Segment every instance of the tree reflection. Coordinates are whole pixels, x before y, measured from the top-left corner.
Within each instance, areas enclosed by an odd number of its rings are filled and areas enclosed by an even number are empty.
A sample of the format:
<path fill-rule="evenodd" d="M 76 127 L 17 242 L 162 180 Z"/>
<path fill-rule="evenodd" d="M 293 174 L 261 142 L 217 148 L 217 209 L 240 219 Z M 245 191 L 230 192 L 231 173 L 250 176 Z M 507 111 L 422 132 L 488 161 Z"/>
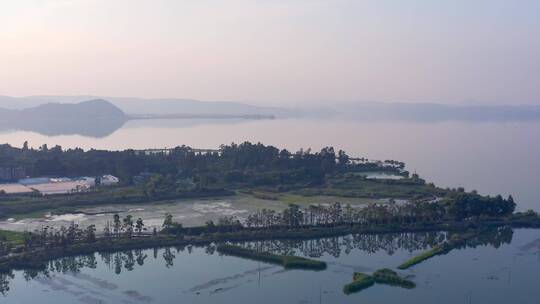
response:
<path fill-rule="evenodd" d="M 14 276 L 13 272 L 7 272 L 9 273 L 0 274 L 0 293 L 5 296 L 10 289 L 9 285 L 10 281 L 14 278 Z"/>
<path fill-rule="evenodd" d="M 354 251 L 361 251 L 369 254 L 380 253 L 391 255 L 402 249 L 409 252 L 424 250 L 448 240 L 455 233 L 445 232 L 422 232 L 418 233 L 357 234 L 344 236 L 302 240 L 271 240 L 236 243 L 242 246 L 259 251 L 265 251 L 283 255 L 301 255 L 317 258 L 325 255 L 329 255 L 338 258 L 343 254 L 347 255 Z M 95 254 L 62 258 L 51 261 L 40 269 L 29 269 L 22 271 L 22 275 L 27 281 L 39 277 L 48 277 L 53 273 L 78 273 L 85 269 L 94 269 L 98 267 L 98 255 L 103 265 L 118 275 L 125 271 L 132 271 L 137 267 L 143 266 L 149 258 L 158 261 L 162 259 L 166 268 L 173 268 L 177 253 L 184 252 L 188 254 L 193 254 L 193 245 L 162 248 L 155 248 L 148 250 L 128 250 L 111 253 L 106 251 Z M 509 227 L 498 227 L 481 232 L 473 238 L 468 238 L 464 245 L 455 249 L 475 248 L 479 246 L 491 246 L 498 249 L 501 245 L 511 243 L 514 231 Z M 13 272 L 0 274 L 0 293 L 4 295 L 9 291 L 10 282 L 15 276 Z M 216 243 L 204 247 L 205 254 L 212 255 L 216 252 Z"/>

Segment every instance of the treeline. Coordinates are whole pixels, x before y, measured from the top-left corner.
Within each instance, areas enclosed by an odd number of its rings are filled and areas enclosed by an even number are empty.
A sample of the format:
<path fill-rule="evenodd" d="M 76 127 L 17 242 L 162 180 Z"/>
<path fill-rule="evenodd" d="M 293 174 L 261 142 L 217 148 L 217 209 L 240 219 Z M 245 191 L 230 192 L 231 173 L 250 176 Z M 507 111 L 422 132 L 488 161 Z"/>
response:
<path fill-rule="evenodd" d="M 207 185 L 229 183 L 245 183 L 255 185 L 272 185 L 304 182 L 321 183 L 326 175 L 341 171 L 384 170 L 403 174 L 404 163 L 388 160 L 384 162 L 361 162 L 351 161 L 350 157 L 342 150 L 336 151 L 330 146 L 313 153 L 310 149 L 294 152 L 258 143 L 245 142 L 241 144 L 222 145 L 218 151 L 199 152 L 187 146 L 180 146 L 165 152 L 159 153 L 131 150 L 117 151 L 91 150 L 85 151 L 79 148 L 63 150 L 60 146 L 49 147 L 45 144 L 38 149 L 29 148 L 26 142 L 22 148 L 16 148 L 6 144 L 0 146 L 0 167 L 20 167 L 25 169 L 27 175 L 34 177 L 45 176 L 95 176 L 105 174 L 112 174 L 120 178 L 123 184 L 132 184 L 135 177 L 145 172 L 169 176 L 177 180 L 188 178 Z"/>
<path fill-rule="evenodd" d="M 96 225 L 90 225 L 84 228 L 73 222 L 68 226 L 61 226 L 59 229 L 52 226 L 44 226 L 31 232 L 25 232 L 23 238 L 25 248 L 40 247 L 64 247 L 78 242 L 87 243 L 91 243 L 96 241 Z M 123 237 L 130 238 L 133 236 L 141 236 L 147 229 L 142 218 L 135 219 L 129 214 L 122 218 L 117 214 L 114 214 L 111 222 L 108 222 L 99 234 L 105 237 Z M 154 227 L 153 236 L 157 236 L 157 231 Z M 167 215 L 165 223 L 167 219 L 171 215 Z"/>
<path fill-rule="evenodd" d="M 185 228 L 179 223 L 174 222 L 171 214 L 166 214 L 160 233 L 172 235 L 182 235 L 187 234 L 196 235 L 219 232 L 224 233 L 248 230 L 273 230 L 318 227 L 353 226 L 361 228 L 378 227 L 392 227 L 396 228 L 413 225 L 426 225 L 470 219 L 476 219 L 483 220 L 493 218 L 510 217 L 514 211 L 515 205 L 511 196 L 507 200 L 500 197 L 484 197 L 474 193 L 459 192 L 444 199 L 443 203 L 436 201 L 422 201 L 399 203 L 391 200 L 388 204 L 372 204 L 359 208 L 355 208 L 348 204 L 343 205 L 337 202 L 329 206 L 323 205 L 311 205 L 305 209 L 293 204 L 282 211 L 263 209 L 249 215 L 244 219 L 233 217 L 222 217 L 216 222 L 209 220 L 205 226 Z M 69 226 L 58 229 L 46 226 L 40 230 L 25 233 L 24 240 L 25 247 L 69 246 L 77 241 L 92 242 L 96 241 L 96 228 L 93 224 L 83 229 L 73 223 Z M 103 229 L 103 236 L 108 237 L 126 237 L 130 238 L 135 235 L 140 235 L 147 230 L 142 218 L 134 219 L 130 214 L 122 218 L 116 213 Z M 0 250 L 8 253 L 10 248 L 4 248 L 3 242 L 0 242 Z M 152 235 L 157 235 L 158 231 L 154 228 Z"/>
<path fill-rule="evenodd" d="M 502 217 L 511 215 L 516 207 L 511 195 L 507 200 L 500 197 L 484 197 L 474 193 L 461 192 L 445 198 L 443 203 L 435 201 L 424 201 L 397 203 L 392 200 L 387 204 L 372 204 L 359 208 L 354 208 L 349 204 L 344 205 L 338 202 L 330 206 L 318 205 L 312 205 L 307 208 L 301 208 L 297 205 L 292 204 L 282 212 L 268 209 L 263 209 L 246 217 L 245 223 L 246 227 L 259 227 L 270 228 L 275 226 L 296 227 L 302 226 L 335 225 L 351 224 L 360 225 L 393 225 L 421 223 L 435 223 L 447 220 L 461 220 L 472 217 Z M 234 219 L 226 218 L 219 220 L 225 224 L 234 224 Z"/>

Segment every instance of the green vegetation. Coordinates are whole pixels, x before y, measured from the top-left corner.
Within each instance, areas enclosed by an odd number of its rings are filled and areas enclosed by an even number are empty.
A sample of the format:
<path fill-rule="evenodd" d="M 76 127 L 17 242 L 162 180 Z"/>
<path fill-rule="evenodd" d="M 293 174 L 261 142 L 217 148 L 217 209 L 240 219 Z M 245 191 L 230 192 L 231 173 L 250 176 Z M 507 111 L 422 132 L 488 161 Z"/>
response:
<path fill-rule="evenodd" d="M 30 149 L 26 143 L 21 149 L 0 144 L 0 168 L 18 168 L 31 177 L 48 176 L 98 176 L 112 173 L 120 178 L 120 186 L 109 188 L 98 187 L 87 193 L 42 196 L 38 193 L 22 195 L 0 194 L 0 219 L 38 211 L 71 212 L 78 206 L 143 203 L 185 198 L 232 195 L 239 191 L 250 193 L 253 197 L 266 200 L 303 201 L 322 196 L 341 198 L 380 199 L 406 199 L 411 203 L 404 206 L 400 204 L 378 205 L 371 206 L 368 213 L 350 218 L 344 213 L 323 220 L 325 224 L 362 222 L 367 217 L 377 217 L 377 221 L 399 225 L 412 222 L 429 223 L 483 217 L 505 217 L 511 215 L 516 207 L 512 198 L 481 196 L 474 192 L 468 193 L 461 189 L 442 189 L 427 183 L 415 173 L 411 177 L 401 162 L 389 160 L 383 162 L 371 161 L 361 158 L 352 159 L 343 151 L 336 152 L 332 147 L 326 147 L 317 152 L 301 150 L 294 153 L 258 143 L 245 142 L 241 144 L 222 145 L 219 150 L 203 152 L 184 146 L 164 151 L 153 152 L 128 150 L 122 151 L 109 151 L 73 149 L 65 150 L 58 146 L 50 148 L 45 145 L 38 149 Z M 403 179 L 369 179 L 360 173 L 376 171 L 403 176 Z M 306 218 L 312 219 L 313 215 L 286 223 L 272 220 L 270 225 L 313 225 Z"/>
<path fill-rule="evenodd" d="M 217 251 L 222 254 L 230 255 L 275 264 L 281 265 L 287 269 L 301 269 L 322 270 L 326 269 L 327 266 L 325 262 L 318 261 L 295 256 L 274 254 L 267 252 L 259 252 L 233 245 L 227 244 L 217 246 Z"/>
<path fill-rule="evenodd" d="M 450 251 L 451 249 L 447 246 L 450 246 L 446 243 L 444 243 L 439 245 L 435 245 L 434 247 L 429 250 L 422 253 L 408 260 L 402 264 L 398 266 L 398 269 L 404 270 L 409 268 L 435 256 L 444 254 Z"/>
<path fill-rule="evenodd" d="M 540 228 L 540 217 L 534 212 L 513 214 L 516 204 L 511 196 L 507 198 L 483 196 L 463 189 L 442 189 L 427 183 L 416 174 L 410 176 L 404 169 L 404 164 L 396 161 L 370 162 L 364 159 L 350 159 L 343 150 L 335 153 L 333 148 L 327 147 L 318 152 L 300 151 L 293 153 L 270 146 L 246 142 L 239 145 L 222 146 L 218 151 L 199 152 L 184 146 L 158 153 L 128 150 L 119 152 L 75 149 L 63 151 L 60 147 L 31 149 L 26 144 L 21 150 L 5 145 L 0 146 L 0 167 L 7 166 L 22 168 L 31 176 L 70 176 L 112 174 L 121 178 L 121 185 L 113 187 L 97 187 L 86 193 L 43 196 L 38 193 L 20 195 L 0 194 L 0 218 L 4 218 L 46 210 L 58 213 L 75 211 L 82 206 L 147 203 L 183 198 L 231 195 L 241 192 L 268 201 L 299 201 L 303 205 L 291 204 L 283 210 L 263 209 L 244 218 L 226 217 L 199 227 L 186 227 L 172 221 L 172 215 L 167 215 L 161 230 L 147 233 L 143 220 L 134 218 L 129 215 L 122 219 L 116 214 L 110 227 L 79 227 L 75 224 L 59 229 L 48 227 L 21 235 L 7 235 L 1 245 L 0 258 L 5 258 L 2 267 L 42 263 L 48 259 L 68 254 L 107 249 L 140 248 L 147 246 L 285 238 L 298 239 L 358 233 L 422 231 L 464 231 L 481 227 L 494 227 L 513 224 Z M 218 248 L 222 253 L 240 256 L 282 265 L 287 268 L 325 269 L 326 263 L 293 256 L 258 252 L 231 245 L 223 245 Z M 452 239 L 401 265 L 403 269 L 462 245 L 469 237 Z M 402 175 L 403 179 L 389 180 L 368 179 L 359 173 L 374 171 Z M 386 281 L 401 285 L 408 285 L 387 270 L 378 274 L 381 282 Z M 339 202 L 342 197 L 369 200 L 364 208 L 358 208 Z M 334 204 L 314 204 L 320 196 L 336 198 Z M 372 203 L 377 198 L 389 198 L 388 202 Z M 395 202 L 399 198 L 406 202 Z"/>
<path fill-rule="evenodd" d="M 415 283 L 409 280 L 403 278 L 398 275 L 394 270 L 386 269 L 381 269 L 374 272 L 372 276 L 375 282 L 379 284 L 385 284 L 394 286 L 398 286 L 409 289 L 417 287 Z"/>
<path fill-rule="evenodd" d="M 46 226 L 41 229 L 23 234 L 24 243 L 18 247 L 8 242 L 0 242 L 0 272 L 18 269 L 41 267 L 46 262 L 56 258 L 102 251 L 114 251 L 149 248 L 160 246 L 198 245 L 228 242 L 245 242 L 261 240 L 275 240 L 284 239 L 295 241 L 312 238 L 331 237 L 354 233 L 358 233 L 355 239 L 364 236 L 371 241 L 374 233 L 385 233 L 385 241 L 389 232 L 395 233 L 429 231 L 440 231 L 446 229 L 461 230 L 466 229 L 467 225 L 459 225 L 449 226 L 445 224 L 432 225 L 427 227 L 415 224 L 400 226 L 389 226 L 384 224 L 363 226 L 340 225 L 336 226 L 320 225 L 312 227 L 308 226 L 257 228 L 248 228 L 236 222 L 221 220 L 216 224 L 209 222 L 205 226 L 195 227 L 184 227 L 172 220 L 172 215 L 167 214 L 163 223 L 163 230 L 147 232 L 142 218 L 135 220 L 129 215 L 123 218 L 115 214 L 112 223 L 105 226 L 101 235 L 96 235 L 96 229 L 93 225 L 83 228 L 75 224 L 58 229 Z M 482 234 L 470 232 L 463 237 L 452 236 L 450 239 L 457 245 L 470 246 L 478 246 L 488 243 L 496 247 L 511 241 L 512 229 L 501 224 L 490 225 L 491 229 L 483 230 Z M 282 255 L 261 255 L 269 261 L 290 268 L 300 268 L 317 269 L 323 267 L 323 263 L 291 256 L 286 252 Z M 431 246 L 433 241 L 440 238 L 427 237 Z M 244 255 L 251 255 L 252 252 L 240 252 Z M 469 241 L 456 243 L 461 239 L 466 239 Z M 258 259 L 262 256 L 253 256 Z M 474 235 L 474 238 L 466 235 Z"/>
<path fill-rule="evenodd" d="M 458 247 L 465 245 L 466 242 L 471 240 L 475 238 L 481 238 L 483 234 L 482 232 L 468 232 L 463 234 L 457 235 L 459 234 L 452 235 L 449 240 L 440 244 L 434 246 L 429 250 L 422 253 L 408 260 L 402 264 L 398 266 L 398 269 L 404 270 L 409 268 L 435 256 L 449 253 L 452 250 Z"/>
<path fill-rule="evenodd" d="M 384 284 L 393 286 L 397 286 L 409 289 L 415 288 L 416 284 L 409 280 L 402 278 L 394 271 L 386 268 L 375 271 L 372 275 L 368 275 L 361 273 L 355 272 L 353 276 L 353 282 L 348 284 L 343 287 L 343 293 L 348 294 L 361 291 L 374 285 L 375 283 L 380 284 Z"/>
<path fill-rule="evenodd" d="M 348 294 L 361 291 L 374 285 L 375 282 L 372 276 L 361 273 L 355 272 L 353 276 L 353 282 L 352 282 L 348 284 L 343 287 L 343 293 Z"/>
<path fill-rule="evenodd" d="M 424 180 L 415 175 L 411 177 L 405 177 L 401 179 L 371 179 L 350 173 L 336 175 L 328 179 L 324 186 L 314 189 L 301 189 L 296 192 L 304 195 L 328 195 L 348 197 L 373 198 L 398 198 L 405 199 L 428 198 L 444 196 L 451 191 L 435 187 L 433 184 L 426 184 Z"/>
<path fill-rule="evenodd" d="M 25 237 L 26 237 L 24 233 L 10 231 L 0 230 L 0 259 L 5 256 L 9 255 L 14 250 L 12 249 L 23 244 L 24 244 Z"/>
<path fill-rule="evenodd" d="M 394 161 L 380 162 L 353 162 L 345 152 L 340 150 L 336 153 L 332 147 L 326 147 L 314 153 L 309 149 L 292 153 L 286 150 L 257 143 L 245 142 L 241 144 L 222 145 L 219 150 L 201 152 L 186 146 L 181 146 L 165 151 L 136 151 L 132 150 L 114 151 L 72 149 L 64 150 L 59 146 L 49 147 L 44 145 L 38 149 L 29 148 L 27 143 L 21 148 L 15 148 L 8 145 L 0 145 L 0 167 L 15 168 L 22 168 L 28 176 L 34 177 L 47 176 L 96 176 L 111 174 L 119 177 L 123 184 L 135 183 L 142 172 L 158 175 L 174 181 L 189 180 L 198 188 L 221 187 L 225 185 L 265 186 L 320 184 L 324 182 L 325 176 L 343 172 L 381 171 L 406 175 L 403 163 Z M 167 187 L 182 188 L 192 183 L 177 184 L 169 182 Z M 167 182 L 160 178 L 160 185 Z"/>
<path fill-rule="evenodd" d="M 14 244 L 22 244 L 24 240 L 24 233 L 12 231 L 2 230 L 0 230 L 0 241 L 4 242 L 8 242 Z"/>

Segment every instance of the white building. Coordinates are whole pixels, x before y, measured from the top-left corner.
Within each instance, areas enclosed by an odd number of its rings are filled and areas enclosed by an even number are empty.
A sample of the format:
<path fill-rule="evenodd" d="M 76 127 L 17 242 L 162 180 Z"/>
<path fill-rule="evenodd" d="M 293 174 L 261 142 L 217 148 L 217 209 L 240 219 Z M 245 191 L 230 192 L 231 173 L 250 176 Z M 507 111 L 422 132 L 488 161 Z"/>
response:
<path fill-rule="evenodd" d="M 119 179 L 117 177 L 110 175 L 105 175 L 101 177 L 101 185 L 106 186 L 114 185 L 118 183 L 119 183 Z"/>

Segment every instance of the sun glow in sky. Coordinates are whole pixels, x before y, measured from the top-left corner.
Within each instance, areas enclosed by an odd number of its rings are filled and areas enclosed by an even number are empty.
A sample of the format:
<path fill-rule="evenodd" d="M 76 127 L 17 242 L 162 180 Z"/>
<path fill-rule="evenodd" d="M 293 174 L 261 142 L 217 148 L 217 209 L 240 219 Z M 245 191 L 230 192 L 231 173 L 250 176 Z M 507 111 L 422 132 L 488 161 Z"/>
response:
<path fill-rule="evenodd" d="M 411 102 L 540 104 L 540 0 L 460 0 L 444 1 L 422 0 L 399 1 L 395 0 L 221 0 L 0 0 L 0 94 L 17 96 L 52 94 L 65 95 L 86 94 L 110 96 L 179 97 L 209 100 L 234 100 L 255 103 L 319 103 L 328 101 L 406 101 Z"/>

